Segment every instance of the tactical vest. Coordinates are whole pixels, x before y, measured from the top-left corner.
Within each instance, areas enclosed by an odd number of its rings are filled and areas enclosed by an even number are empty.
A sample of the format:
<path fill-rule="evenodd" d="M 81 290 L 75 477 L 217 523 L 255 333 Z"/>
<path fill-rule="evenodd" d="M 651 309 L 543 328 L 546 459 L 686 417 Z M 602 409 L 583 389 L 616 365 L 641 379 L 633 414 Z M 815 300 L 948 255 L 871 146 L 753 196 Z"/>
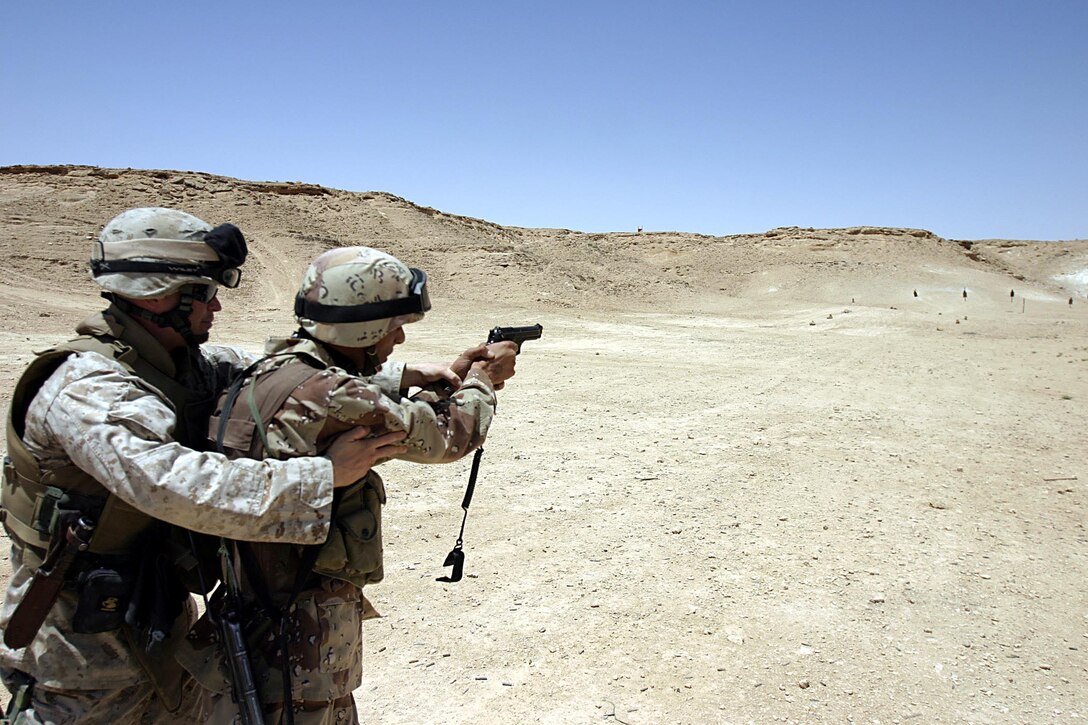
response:
<path fill-rule="evenodd" d="M 154 519 L 114 496 L 92 476 L 72 464 L 50 470 L 43 470 L 23 442 L 27 412 L 34 397 L 45 382 L 70 355 L 77 352 L 95 352 L 113 360 L 157 390 L 178 412 L 173 438 L 188 447 L 203 448 L 207 427 L 206 421 L 214 402 L 210 394 L 201 400 L 194 392 L 147 361 L 148 350 L 139 349 L 149 344 L 138 339 L 133 343 L 113 335 L 119 334 L 129 338 L 119 321 L 106 316 L 84 334 L 62 345 L 39 354 L 19 379 L 13 394 L 6 427 L 8 457 L 4 465 L 4 482 L 0 492 L 0 511 L 6 531 L 13 541 L 40 554 L 47 548 L 55 521 L 53 510 L 60 505 L 89 511 L 98 521 L 89 549 L 92 554 L 121 555 L 132 553 L 134 543 L 150 526 Z"/>
<path fill-rule="evenodd" d="M 297 387 L 326 368 L 324 362 L 304 352 L 288 352 L 270 356 L 252 366 L 235 380 L 209 424 L 209 432 L 218 450 L 232 458 L 246 457 L 260 459 L 267 456 L 266 427 Z M 318 574 L 350 582 L 359 588 L 383 579 L 381 523 L 381 508 L 387 500 L 384 485 L 377 472 L 371 471 L 361 481 L 336 491 L 329 537 L 316 555 L 313 571 Z M 281 555 L 274 550 L 278 545 L 259 545 L 257 549 L 262 568 L 271 566 L 271 559 Z M 266 361 L 277 356 L 293 356 L 299 359 L 249 376 Z M 300 556 L 290 556 L 298 563 L 306 560 Z"/>

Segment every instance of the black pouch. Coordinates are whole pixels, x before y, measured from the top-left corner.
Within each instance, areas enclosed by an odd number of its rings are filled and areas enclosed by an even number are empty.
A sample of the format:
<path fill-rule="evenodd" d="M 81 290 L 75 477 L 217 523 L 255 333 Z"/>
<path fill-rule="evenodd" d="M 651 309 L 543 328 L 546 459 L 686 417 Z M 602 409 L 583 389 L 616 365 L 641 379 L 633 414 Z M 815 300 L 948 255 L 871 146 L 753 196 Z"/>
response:
<path fill-rule="evenodd" d="M 167 552 L 163 542 L 167 534 L 162 527 L 154 527 L 152 540 L 145 541 L 132 581 L 132 597 L 127 603 L 125 622 L 146 637 L 145 647 L 150 654 L 164 640 L 168 637 L 176 620 L 183 612 L 189 593 L 182 582 L 172 558 Z"/>
<path fill-rule="evenodd" d="M 115 568 L 100 567 L 84 571 L 78 576 L 77 585 L 79 597 L 72 624 L 74 633 L 95 634 L 119 629 L 125 622 L 125 617 L 132 591 L 132 581 Z"/>

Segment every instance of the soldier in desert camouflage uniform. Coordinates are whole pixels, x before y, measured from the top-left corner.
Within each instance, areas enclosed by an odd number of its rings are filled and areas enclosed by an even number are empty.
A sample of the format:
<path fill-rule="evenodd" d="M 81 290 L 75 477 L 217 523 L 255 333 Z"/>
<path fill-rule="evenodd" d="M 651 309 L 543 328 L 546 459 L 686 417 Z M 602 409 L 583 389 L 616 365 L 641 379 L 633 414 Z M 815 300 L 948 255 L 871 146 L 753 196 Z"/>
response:
<path fill-rule="evenodd" d="M 97 569 L 118 574 L 125 591 L 104 598 L 101 613 L 114 618 L 125 611 L 143 552 L 152 552 L 167 523 L 215 534 L 308 544 L 327 540 L 335 488 L 363 476 L 382 449 L 372 444 L 340 444 L 327 458 L 297 458 L 286 461 L 230 460 L 205 450 L 207 417 L 229 374 L 248 363 L 237 350 L 203 345 L 219 309 L 218 286 L 236 287 L 247 248 L 240 232 L 230 224 L 214 228 L 194 216 L 171 209 L 145 208 L 125 211 L 106 225 L 92 255 L 92 275 L 111 305 L 77 327 L 79 338 L 38 356 L 16 386 L 8 424 L 1 513 L 12 544 L 12 575 L 0 611 L 5 643 L 0 649 L 0 671 L 14 698 L 6 716 L 16 723 L 85 723 L 194 722 L 200 688 L 173 663 L 173 650 L 194 618 L 188 592 L 175 589 L 156 634 L 167 638 L 149 649 L 148 633 L 119 621 L 74 624 L 85 587 L 83 576 Z M 87 550 L 74 558 L 56 601 L 35 599 L 38 569 L 49 549 L 64 540 L 65 529 L 47 514 L 67 507 L 97 524 Z M 23 599 L 38 603 L 21 609 L 32 614 L 30 627 L 18 615 Z M 133 612 L 143 622 L 144 609 Z"/>
<path fill-rule="evenodd" d="M 240 388 L 224 396 L 210 430 L 232 456 L 289 458 L 320 453 L 334 434 L 354 426 L 368 426 L 372 432 L 403 431 L 405 452 L 395 457 L 409 461 L 437 463 L 456 460 L 477 448 L 484 440 L 496 406 L 495 389 L 514 373 L 515 344 L 505 343 L 468 349 L 451 365 L 457 385 L 447 401 L 430 403 L 383 392 L 371 379 L 404 337 L 403 325 L 420 320 L 429 307 L 425 275 L 383 252 L 363 247 L 333 249 L 315 259 L 306 272 L 294 307 L 301 327 L 291 338 L 270 340 L 266 352 L 270 354 Z M 337 495 L 331 537 L 320 547 L 238 542 L 235 563 L 250 618 L 246 631 L 250 657 L 267 723 L 323 723 L 359 722 L 352 694 L 361 684 L 361 622 L 374 612 L 361 592 L 364 585 L 382 580 L 381 507 L 387 497 L 381 478 L 374 471 Z M 195 650 L 184 661 L 213 694 L 203 717 L 210 722 L 229 722 L 237 712 L 205 619 L 190 634 Z M 402 381 L 403 386 L 424 385 L 441 375 L 437 370 Z"/>

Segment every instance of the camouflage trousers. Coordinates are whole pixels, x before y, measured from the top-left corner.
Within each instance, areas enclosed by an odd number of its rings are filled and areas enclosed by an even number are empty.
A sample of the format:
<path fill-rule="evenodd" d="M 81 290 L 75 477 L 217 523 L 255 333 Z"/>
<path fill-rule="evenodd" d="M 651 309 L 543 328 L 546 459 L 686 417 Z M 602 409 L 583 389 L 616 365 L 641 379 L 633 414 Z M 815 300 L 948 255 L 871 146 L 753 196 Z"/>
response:
<path fill-rule="evenodd" d="M 358 714 L 353 696 L 349 694 L 331 702 L 314 702 L 294 701 L 293 717 L 295 725 L 355 725 L 359 723 Z M 232 701 L 230 696 L 205 691 L 205 704 L 199 716 L 195 721 L 219 725 L 240 725 L 241 721 L 237 706 Z M 275 702 L 264 706 L 265 725 L 283 725 L 286 721 L 282 702 Z"/>
<path fill-rule="evenodd" d="M 33 684 L 27 709 L 11 714 L 10 725 L 75 725 L 136 725 L 167 724 L 190 725 L 197 722 L 202 700 L 202 689 L 193 678 L 188 677 L 182 688 L 182 704 L 174 714 L 166 712 L 150 684 L 146 682 L 109 690 L 57 690 Z M 21 685 L 20 674 L 3 668 L 0 673 L 5 685 L 14 696 Z"/>

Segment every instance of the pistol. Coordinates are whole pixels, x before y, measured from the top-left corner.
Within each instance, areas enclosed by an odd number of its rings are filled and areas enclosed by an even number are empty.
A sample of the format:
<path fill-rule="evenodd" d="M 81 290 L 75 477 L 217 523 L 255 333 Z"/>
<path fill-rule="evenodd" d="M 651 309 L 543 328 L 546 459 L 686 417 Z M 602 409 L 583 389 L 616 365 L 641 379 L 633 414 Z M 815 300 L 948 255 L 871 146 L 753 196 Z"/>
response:
<path fill-rule="evenodd" d="M 509 341 L 514 342 L 517 347 L 517 352 L 520 353 L 522 344 L 527 341 L 532 340 L 536 340 L 541 338 L 543 329 L 541 323 L 529 326 L 523 326 L 519 327 L 515 326 L 505 327 L 497 326 L 491 329 L 488 336 L 487 344 Z"/>
<path fill-rule="evenodd" d="M 510 326 L 506 327 L 496 326 L 489 331 L 487 344 L 509 341 L 516 344 L 518 353 L 520 353 L 522 344 L 527 341 L 541 339 L 543 330 L 542 324 L 527 326 Z M 443 400 L 438 402 L 448 405 L 447 399 L 457 390 L 446 380 L 438 380 L 423 387 L 423 392 L 430 392 L 438 394 Z"/>
<path fill-rule="evenodd" d="M 437 578 L 437 581 L 445 583 L 455 583 L 462 580 L 465 560 L 463 548 L 463 538 L 470 504 L 473 496 L 481 460 L 484 449 L 479 446 L 475 452 L 469 479 L 461 506 L 464 512 L 460 532 L 453 548 L 446 557 L 442 567 L 452 567 L 451 573 Z M 489 332 L 487 344 L 509 341 L 516 344 L 518 353 L 520 353 L 522 344 L 527 341 L 541 339 L 543 328 L 541 323 L 529 326 L 494 327 Z"/>

